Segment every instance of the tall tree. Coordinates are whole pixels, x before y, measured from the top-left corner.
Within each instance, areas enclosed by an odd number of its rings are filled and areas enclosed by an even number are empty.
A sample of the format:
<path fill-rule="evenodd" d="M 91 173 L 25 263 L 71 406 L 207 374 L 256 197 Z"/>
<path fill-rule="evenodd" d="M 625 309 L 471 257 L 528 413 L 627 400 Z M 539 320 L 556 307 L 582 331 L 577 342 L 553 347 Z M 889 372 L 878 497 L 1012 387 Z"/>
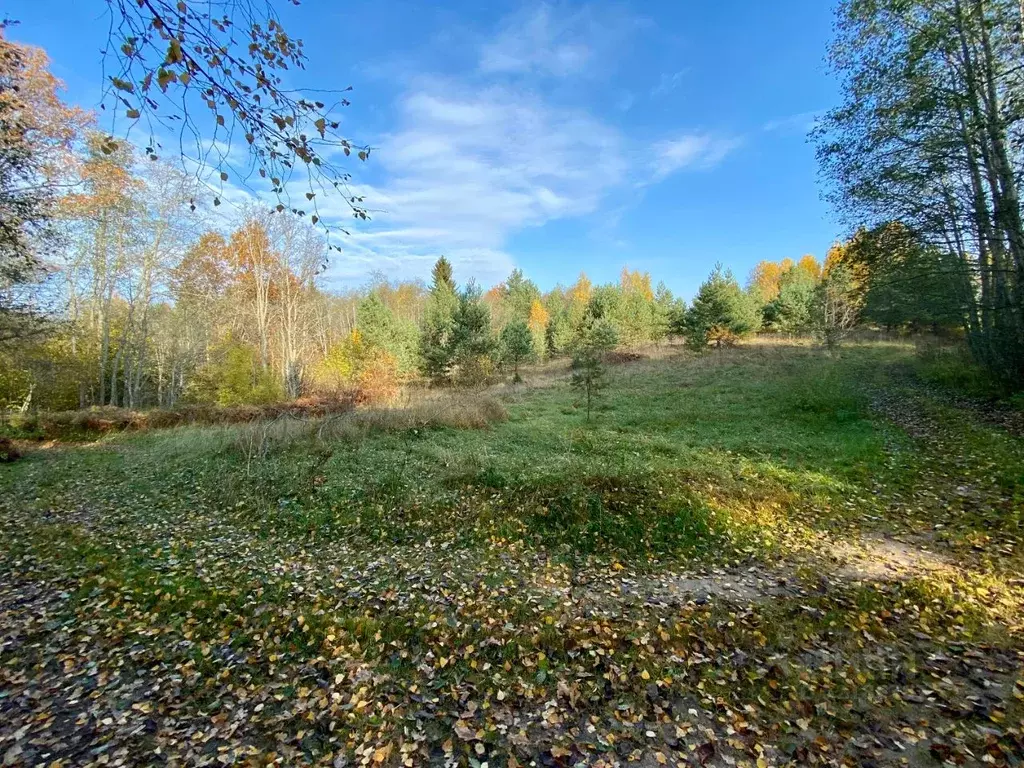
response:
<path fill-rule="evenodd" d="M 1018 186 L 1024 164 L 1019 151 L 1024 130 L 1020 35 L 1021 7 L 1017 0 L 843 0 L 838 9 L 837 37 L 829 57 L 843 84 L 844 104 L 827 115 L 816 133 L 821 166 L 834 183 L 834 201 L 854 225 L 872 228 L 896 218 L 925 242 L 953 255 L 955 266 L 947 276 L 961 285 L 965 274 L 973 288 L 964 298 L 963 323 L 974 357 L 1008 382 L 1024 383 L 1024 234 Z"/>
<path fill-rule="evenodd" d="M 420 354 L 422 371 L 434 382 L 445 382 L 451 373 L 455 355 L 453 336 L 455 325 L 455 318 L 459 305 L 459 299 L 450 262 L 443 256 L 438 259 L 432 271 L 432 283 L 424 311 L 420 339 Z"/>
<path fill-rule="evenodd" d="M 499 290 L 508 320 L 517 319 L 528 321 L 535 301 L 540 301 L 541 293 L 535 283 L 525 277 L 521 269 L 514 269 Z"/>
<path fill-rule="evenodd" d="M 69 175 L 73 145 L 89 120 L 85 114 L 64 104 L 58 94 L 62 84 L 48 72 L 48 58 L 40 49 L 13 43 L 6 39 L 6 27 L 0 23 L 0 342 L 40 330 L 38 313 L 23 288 L 40 277 L 44 268 L 39 251 L 53 247 L 53 223 L 62 186 Z"/>
<path fill-rule="evenodd" d="M 808 330 L 815 293 L 820 278 L 821 268 L 813 257 L 805 257 L 797 264 L 791 264 L 780 271 L 776 295 L 762 307 L 764 326 L 769 330 L 790 333 L 798 333 Z"/>
<path fill-rule="evenodd" d="M 416 358 L 417 329 L 410 321 L 397 317 L 384 301 L 378 292 L 372 290 L 364 300 L 359 304 L 357 312 L 357 324 L 361 345 L 367 351 L 372 352 L 376 350 L 385 351 L 393 356 L 400 371 L 405 374 L 412 373 L 415 369 Z"/>
<path fill-rule="evenodd" d="M 454 365 L 455 381 L 467 384 L 481 383 L 490 375 L 492 367 L 491 356 L 495 349 L 495 341 L 492 334 L 490 313 L 487 307 L 481 300 L 481 291 L 471 280 L 459 294 L 455 312 L 451 336 L 451 352 Z"/>
<path fill-rule="evenodd" d="M 260 366 L 267 372 L 271 366 L 272 304 L 276 291 L 275 280 L 279 277 L 277 268 L 278 256 L 274 254 L 266 214 L 253 214 L 232 234 L 229 245 L 236 273 L 237 288 L 247 309 L 245 328 L 255 334 L 258 346 Z"/>

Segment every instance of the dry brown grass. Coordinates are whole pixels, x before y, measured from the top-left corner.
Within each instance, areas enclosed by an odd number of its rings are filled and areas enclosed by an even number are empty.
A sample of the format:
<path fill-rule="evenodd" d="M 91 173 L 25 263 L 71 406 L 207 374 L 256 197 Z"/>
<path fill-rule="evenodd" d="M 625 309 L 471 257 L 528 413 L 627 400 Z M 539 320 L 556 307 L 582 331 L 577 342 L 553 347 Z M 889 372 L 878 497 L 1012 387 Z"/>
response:
<path fill-rule="evenodd" d="M 24 435 L 49 440 L 87 440 L 111 433 L 170 428 L 191 425 L 225 425 L 273 420 L 285 416 L 296 418 L 317 418 L 350 411 L 356 406 L 352 398 L 305 398 L 291 402 L 266 405 L 217 406 L 211 405 L 188 405 L 173 409 L 138 410 L 110 407 L 97 408 L 73 411 L 20 414 L 10 419 L 10 426 Z"/>
<path fill-rule="evenodd" d="M 392 406 L 360 408 L 319 418 L 298 418 L 286 415 L 278 418 L 234 428 L 236 432 L 234 443 L 251 457 L 265 454 L 270 450 L 300 443 L 327 443 L 339 441 L 357 441 L 371 434 L 433 428 L 480 429 L 505 421 L 508 417 L 505 407 L 497 398 L 480 394 L 445 391 L 438 393 L 426 393 L 415 396 L 406 395 L 406 402 Z"/>

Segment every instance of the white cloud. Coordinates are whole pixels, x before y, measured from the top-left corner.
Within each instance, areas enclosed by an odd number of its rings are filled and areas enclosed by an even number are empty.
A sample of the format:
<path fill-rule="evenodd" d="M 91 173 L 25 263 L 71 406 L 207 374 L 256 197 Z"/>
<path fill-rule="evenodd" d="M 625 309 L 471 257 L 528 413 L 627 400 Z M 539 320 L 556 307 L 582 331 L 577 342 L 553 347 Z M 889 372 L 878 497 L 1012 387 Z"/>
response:
<path fill-rule="evenodd" d="M 514 263 L 502 249 L 511 234 L 552 220 L 594 212 L 607 192 L 625 179 L 628 169 L 620 134 L 587 114 L 554 107 L 532 92 L 497 86 L 472 91 L 450 81 L 424 79 L 399 102 L 399 130 L 381 140 L 375 158 L 387 177 L 385 183 L 353 191 L 364 195 L 375 210 L 371 221 L 340 243 L 347 252 L 380 268 L 379 258 L 416 275 L 425 277 L 434 258 L 443 253 L 484 281 L 502 280 Z M 339 217 L 345 213 L 336 200 L 332 212 Z"/>
<path fill-rule="evenodd" d="M 584 10 L 567 15 L 541 4 L 506 19 L 493 39 L 480 42 L 478 68 L 460 78 L 420 75 L 411 78 L 395 105 L 395 128 L 376 142 L 370 165 L 355 172 L 372 174 L 375 180 L 352 184 L 351 193 L 365 197 L 372 221 L 353 223 L 346 203 L 336 197 L 320 200 L 320 216 L 349 229 L 350 236 L 337 238 L 342 254 L 333 258 L 327 279 L 346 283 L 361 282 L 376 269 L 398 278 L 426 278 L 435 259 L 443 254 L 453 261 L 459 281 L 474 277 L 487 286 L 503 279 L 515 265 L 507 244 L 517 233 L 556 220 L 603 213 L 614 192 L 621 207 L 623 195 L 682 171 L 711 168 L 739 144 L 738 140 L 694 131 L 656 142 L 632 137 L 590 113 L 553 102 L 556 93 L 541 88 L 545 78 L 587 74 L 611 58 L 618 42 L 642 22 L 613 11 Z M 630 108 L 633 96 L 627 94 L 615 104 L 621 110 Z"/>
<path fill-rule="evenodd" d="M 587 5 L 572 14 L 561 14 L 546 3 L 526 7 L 505 19 L 497 36 L 481 46 L 479 69 L 486 74 L 535 74 L 559 77 L 588 74 L 609 58 L 614 46 L 642 21 L 634 17 L 626 17 L 613 9 Z"/>
<path fill-rule="evenodd" d="M 516 14 L 508 19 L 497 38 L 481 47 L 480 68 L 483 73 L 538 73 L 562 76 L 578 73 L 583 70 L 592 55 L 591 46 L 581 37 L 576 16 L 558 20 L 549 5 L 541 5 L 532 10 Z"/>
<path fill-rule="evenodd" d="M 717 165 L 742 143 L 740 139 L 733 137 L 718 136 L 707 133 L 694 133 L 680 136 L 674 139 L 658 142 L 653 149 L 652 169 L 654 180 L 659 180 L 684 169 L 708 169 Z"/>
<path fill-rule="evenodd" d="M 651 91 L 651 96 L 656 97 L 668 94 L 680 86 L 689 69 L 683 69 L 672 73 L 662 73 L 659 82 Z"/>
<path fill-rule="evenodd" d="M 763 130 L 767 132 L 794 133 L 803 134 L 808 133 L 814 127 L 817 120 L 822 114 L 822 110 L 812 111 L 803 112 L 769 121 L 762 126 Z"/>

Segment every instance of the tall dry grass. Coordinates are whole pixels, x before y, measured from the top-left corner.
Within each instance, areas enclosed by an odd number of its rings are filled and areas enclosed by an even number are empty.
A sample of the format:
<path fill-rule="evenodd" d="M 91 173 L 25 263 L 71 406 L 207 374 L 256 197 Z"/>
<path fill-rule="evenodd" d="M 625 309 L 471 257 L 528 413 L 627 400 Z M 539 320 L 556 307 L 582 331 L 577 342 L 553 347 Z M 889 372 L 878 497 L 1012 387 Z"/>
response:
<path fill-rule="evenodd" d="M 506 420 L 508 415 L 504 405 L 494 397 L 474 393 L 442 392 L 407 398 L 406 402 L 391 406 L 362 408 L 314 419 L 295 418 L 288 416 L 234 427 L 234 445 L 251 458 L 300 443 L 310 446 L 335 442 L 355 442 L 373 434 L 433 428 L 481 429 Z"/>
<path fill-rule="evenodd" d="M 153 430 L 193 425 L 223 425 L 266 421 L 282 417 L 303 418 L 323 417 L 350 411 L 355 407 L 354 398 L 307 398 L 291 402 L 263 405 L 218 406 L 212 405 L 187 405 L 172 409 L 139 410 L 111 407 L 92 408 L 74 411 L 15 414 L 7 419 L 7 427 L 19 437 L 53 440 L 72 440 L 91 439 L 116 432 Z"/>

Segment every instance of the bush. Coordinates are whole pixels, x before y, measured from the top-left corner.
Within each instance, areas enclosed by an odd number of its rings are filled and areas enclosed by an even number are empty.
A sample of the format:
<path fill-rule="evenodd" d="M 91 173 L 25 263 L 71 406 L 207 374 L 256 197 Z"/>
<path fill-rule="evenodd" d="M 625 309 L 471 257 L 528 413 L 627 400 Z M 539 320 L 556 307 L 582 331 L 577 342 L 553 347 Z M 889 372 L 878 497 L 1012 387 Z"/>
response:
<path fill-rule="evenodd" d="M 916 370 L 922 380 L 974 397 L 996 399 L 1006 395 L 1006 390 L 996 378 L 985 368 L 975 363 L 966 345 L 951 345 L 932 340 L 920 342 L 917 346 L 917 359 Z"/>
<path fill-rule="evenodd" d="M 320 393 L 340 394 L 352 389 L 361 352 L 361 336 L 357 330 L 353 330 L 348 336 L 330 347 L 325 357 L 313 366 L 311 373 L 311 390 Z"/>
<path fill-rule="evenodd" d="M 497 377 L 497 371 L 493 360 L 487 354 L 471 354 L 460 357 L 454 373 L 453 382 L 456 386 L 468 388 L 485 386 L 495 382 Z"/>
<path fill-rule="evenodd" d="M 736 346 L 740 340 L 740 336 L 728 327 L 721 325 L 715 325 L 706 330 L 706 343 L 714 346 L 717 348 Z"/>
<path fill-rule="evenodd" d="M 398 360 L 391 354 L 383 350 L 377 349 L 368 354 L 363 360 L 357 379 L 358 389 L 357 398 L 360 403 L 369 404 L 385 404 L 392 403 L 397 399 L 401 383 L 401 378 Z"/>
<path fill-rule="evenodd" d="M 0 463 L 10 463 L 15 461 L 21 457 L 21 453 L 17 449 L 9 438 L 0 437 Z"/>
<path fill-rule="evenodd" d="M 259 361 L 256 350 L 245 344 L 228 340 L 213 350 L 211 362 L 198 371 L 186 394 L 191 402 L 215 402 L 221 406 L 234 406 L 246 404 L 268 404 L 282 400 L 284 395 L 281 382 L 268 370 L 264 370 Z"/>

